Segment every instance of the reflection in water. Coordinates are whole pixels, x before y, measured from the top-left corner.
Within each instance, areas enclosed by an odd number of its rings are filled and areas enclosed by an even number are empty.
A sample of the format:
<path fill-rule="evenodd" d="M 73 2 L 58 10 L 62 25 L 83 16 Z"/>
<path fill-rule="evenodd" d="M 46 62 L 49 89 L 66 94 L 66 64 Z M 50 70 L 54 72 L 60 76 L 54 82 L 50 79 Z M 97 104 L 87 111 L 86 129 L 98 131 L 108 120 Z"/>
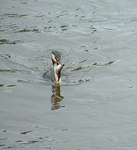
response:
<path fill-rule="evenodd" d="M 56 110 L 60 108 L 61 107 L 62 107 L 60 103 L 63 99 L 65 97 L 61 96 L 60 84 L 58 83 L 54 83 L 52 86 L 52 93 L 53 93 L 51 97 L 51 103 L 52 105 L 51 110 Z"/>

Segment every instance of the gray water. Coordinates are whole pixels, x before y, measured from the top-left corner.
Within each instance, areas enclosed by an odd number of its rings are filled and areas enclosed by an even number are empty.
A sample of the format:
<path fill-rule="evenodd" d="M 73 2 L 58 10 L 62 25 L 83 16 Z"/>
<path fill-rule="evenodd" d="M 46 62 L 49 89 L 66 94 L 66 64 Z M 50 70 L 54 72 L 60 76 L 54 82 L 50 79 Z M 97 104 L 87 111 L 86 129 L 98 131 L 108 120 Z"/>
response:
<path fill-rule="evenodd" d="M 137 58 L 137 46 L 136 42 L 137 36 L 137 0 L 120 0 L 117 2 L 113 0 L 77 0 L 73 1 L 55 0 L 22 0 L 0 0 L 0 149 L 27 150 L 33 149 L 40 150 L 133 150 L 137 150 L 137 96 L 136 92 L 137 86 Z M 48 76 L 42 76 L 48 73 L 51 63 L 50 56 L 52 50 L 57 50 L 61 52 L 62 56 L 62 61 L 65 65 L 62 74 L 62 79 L 61 94 L 65 98 L 60 102 L 57 110 L 52 110 L 52 104 L 51 100 L 52 94 L 52 90 L 51 83 Z"/>

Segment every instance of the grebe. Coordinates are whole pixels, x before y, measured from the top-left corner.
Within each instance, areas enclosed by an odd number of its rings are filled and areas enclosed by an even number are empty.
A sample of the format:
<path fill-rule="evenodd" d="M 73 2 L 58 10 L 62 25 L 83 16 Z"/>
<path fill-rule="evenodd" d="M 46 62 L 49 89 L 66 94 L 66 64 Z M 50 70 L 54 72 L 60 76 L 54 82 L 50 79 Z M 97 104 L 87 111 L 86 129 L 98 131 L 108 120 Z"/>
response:
<path fill-rule="evenodd" d="M 52 71 L 51 78 L 54 83 L 60 84 L 61 82 L 61 72 L 63 68 L 64 64 L 61 64 L 61 54 L 57 51 L 52 51 L 51 58 L 53 67 Z"/>

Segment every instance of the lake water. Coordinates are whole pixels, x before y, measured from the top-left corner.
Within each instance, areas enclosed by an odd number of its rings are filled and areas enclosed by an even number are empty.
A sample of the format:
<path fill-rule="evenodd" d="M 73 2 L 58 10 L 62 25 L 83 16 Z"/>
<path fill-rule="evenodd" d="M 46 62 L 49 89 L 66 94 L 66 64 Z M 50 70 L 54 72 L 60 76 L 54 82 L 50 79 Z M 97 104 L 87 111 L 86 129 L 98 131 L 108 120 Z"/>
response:
<path fill-rule="evenodd" d="M 74 1 L 54 0 L 49 1 L 47 0 L 0 0 L 0 149 L 23 150 L 95 150 L 137 150 L 137 144 L 137 86 L 137 58 L 137 46 L 136 42 L 137 36 L 137 0 L 120 0 L 117 2 L 113 0 L 78 0 Z M 42 76 L 48 73 L 51 63 L 51 50 L 57 50 L 61 52 L 62 56 L 62 61 L 65 65 L 62 74 L 62 83 L 60 89 L 60 94 L 65 98 L 57 103 L 53 101 L 52 84 L 47 76 Z"/>

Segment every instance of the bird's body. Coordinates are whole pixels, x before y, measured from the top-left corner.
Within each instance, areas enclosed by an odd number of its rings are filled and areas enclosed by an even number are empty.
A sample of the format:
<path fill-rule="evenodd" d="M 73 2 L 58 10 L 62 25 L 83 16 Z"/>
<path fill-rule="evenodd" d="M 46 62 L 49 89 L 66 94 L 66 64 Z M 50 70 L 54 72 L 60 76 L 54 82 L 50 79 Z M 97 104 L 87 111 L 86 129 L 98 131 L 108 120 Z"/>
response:
<path fill-rule="evenodd" d="M 63 68 L 64 64 L 61 64 L 61 54 L 57 51 L 53 51 L 51 54 L 51 59 L 52 63 L 48 68 L 47 73 L 46 71 L 43 75 L 43 78 L 47 78 L 51 80 L 53 84 L 54 83 L 60 84 L 61 82 L 61 72 Z"/>

